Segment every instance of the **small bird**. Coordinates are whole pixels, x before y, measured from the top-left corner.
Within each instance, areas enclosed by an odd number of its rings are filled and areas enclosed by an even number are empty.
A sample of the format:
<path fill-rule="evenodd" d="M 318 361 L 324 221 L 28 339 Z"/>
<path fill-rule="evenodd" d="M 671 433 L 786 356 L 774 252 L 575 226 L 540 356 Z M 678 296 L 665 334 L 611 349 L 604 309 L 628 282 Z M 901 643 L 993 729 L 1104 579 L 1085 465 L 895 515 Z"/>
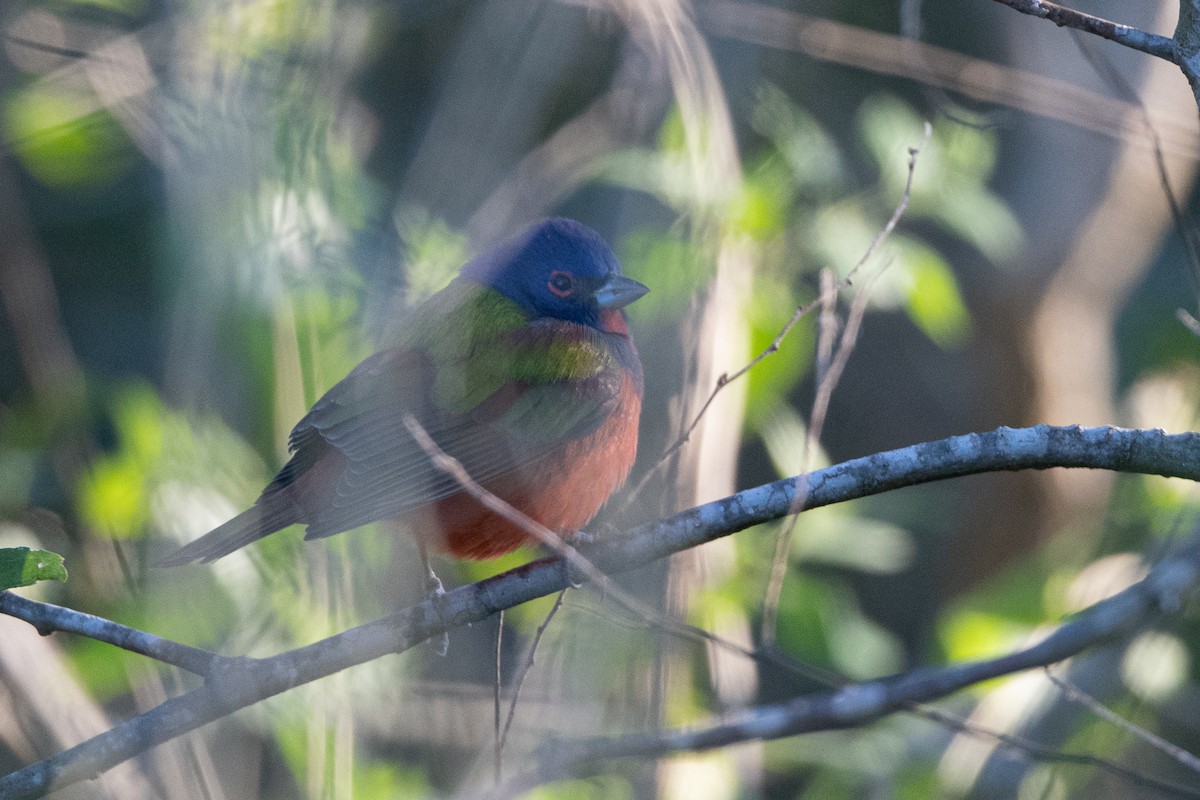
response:
<path fill-rule="evenodd" d="M 249 509 L 158 562 L 161 567 L 212 561 L 293 524 L 307 525 L 306 539 L 322 538 L 383 519 L 405 520 L 417 537 L 423 561 L 426 547 L 468 560 L 507 554 L 527 541 L 528 533 L 480 505 L 453 477 L 436 468 L 404 424 L 410 414 L 444 452 L 458 460 L 476 482 L 550 530 L 569 536 L 587 524 L 627 476 L 635 459 L 643 385 L 642 369 L 623 308 L 649 291 L 646 286 L 622 274 L 617 258 L 598 233 L 577 222 L 557 217 L 537 224 L 468 262 L 449 285 L 412 309 L 398 324 L 387 348 L 364 360 L 318 401 L 289 434 L 290 459 Z"/>

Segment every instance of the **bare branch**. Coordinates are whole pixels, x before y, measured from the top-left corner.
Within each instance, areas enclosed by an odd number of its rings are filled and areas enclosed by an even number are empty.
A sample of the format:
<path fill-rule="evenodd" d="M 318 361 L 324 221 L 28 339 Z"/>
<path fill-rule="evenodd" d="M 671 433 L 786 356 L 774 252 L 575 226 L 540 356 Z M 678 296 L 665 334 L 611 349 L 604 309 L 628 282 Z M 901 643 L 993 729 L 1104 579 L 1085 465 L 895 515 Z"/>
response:
<path fill-rule="evenodd" d="M 1134 736 L 1173 759 L 1186 768 L 1200 775 L 1200 758 L 1178 746 L 1118 715 L 1089 694 L 1067 679 L 1056 675 L 1047 667 L 1045 671 L 1047 678 L 1060 689 L 1068 700 L 1082 705 L 1097 716 L 1109 722 Z"/>
<path fill-rule="evenodd" d="M 1161 562 L 1139 583 L 1082 611 L 1035 645 L 998 658 L 941 667 L 920 668 L 894 677 L 856 684 L 730 715 L 711 725 L 611 737 L 598 737 L 558 743 L 550 749 L 550 762 L 540 773 L 541 779 L 592 773 L 606 760 L 633 756 L 654 758 L 682 752 L 700 751 L 751 741 L 781 738 L 814 731 L 852 728 L 939 698 L 982 681 L 1056 663 L 1095 646 L 1122 638 L 1141 629 L 1147 621 L 1158 614 L 1177 612 L 1200 586 L 1200 531 L 1173 554 Z M 1200 797 L 1200 790 L 1159 781 L 1122 768 L 1122 776 L 1183 797 Z M 1085 763 L 1096 764 L 1095 756 L 1085 756 Z M 530 785 L 529 777 L 519 780 L 521 787 Z"/>
<path fill-rule="evenodd" d="M 1175 43 L 1172 39 L 1078 11 L 1046 0 L 996 0 L 1022 13 L 1046 19 L 1061 27 L 1068 27 L 1096 35 L 1150 55 L 1178 64 L 1178 55 Z"/>
<path fill-rule="evenodd" d="M 868 456 L 754 488 L 633 529 L 626 535 L 583 549 L 586 559 L 605 575 L 626 571 L 697 545 L 791 513 L 946 478 L 1003 470 L 1081 467 L 1200 480 L 1200 433 L 1166 434 L 1159 430 L 1038 426 L 959 436 Z M 263 659 L 225 657 L 214 663 L 203 686 L 164 703 L 62 753 L 0 778 L 0 800 L 31 798 L 92 777 L 129 758 L 254 703 L 347 668 L 408 649 L 434 635 L 490 617 L 498 611 L 565 589 L 581 577 L 580 571 L 561 557 L 542 559 L 471 585 L 454 588 L 435 603 L 431 598 L 395 614 L 298 649 Z M 1122 626 L 1153 611 L 1177 612 L 1196 579 L 1196 567 L 1177 556 L 1154 570 L 1138 592 L 1128 591 L 1095 607 L 1031 650 L 991 662 L 921 670 L 888 682 L 878 682 L 805 700 L 834 723 L 862 714 L 883 698 L 930 699 L 977 680 L 1052 661 L 1069 643 L 1084 647 Z M 803 502 L 796 508 L 797 490 L 803 485 Z"/>
<path fill-rule="evenodd" d="M 1127 781 L 1131 784 L 1153 789 L 1173 796 L 1198 797 L 1194 789 L 1159 780 L 1091 753 L 1078 753 L 1066 752 L 1049 747 L 1023 736 L 991 730 L 935 708 L 921 706 L 913 712 L 946 728 L 980 739 L 992 741 L 1005 750 L 1044 764 L 1089 766 L 1109 773 Z"/>
<path fill-rule="evenodd" d="M 208 651 L 169 640 L 95 616 L 55 605 L 33 601 L 6 591 L 0 593 L 0 613 L 28 622 L 43 636 L 57 632 L 74 633 L 161 661 L 200 676 L 208 676 L 224 657 Z"/>
<path fill-rule="evenodd" d="M 898 76 L 967 96 L 982 102 L 1002 105 L 1064 122 L 1114 138 L 1142 145 L 1146 144 L 1142 128 L 1131 115 L 1136 109 L 1123 100 L 1034 72 L 1001 65 L 900 36 L 870 30 L 759 3 L 714 0 L 698 5 L 696 11 L 706 32 L 766 47 L 804 53 L 811 58 L 880 74 Z M 1195 111 L 1159 109 L 1156 121 L 1167 152 L 1197 156 L 1194 128 Z M 1177 32 L 1184 59 L 1191 50 Z M 1200 54 L 1200 33 L 1196 35 L 1195 52 Z M 1187 27 L 1181 14 L 1180 31 Z"/>
<path fill-rule="evenodd" d="M 515 679 L 507 715 L 500 735 L 498 747 L 502 751 L 513 723 L 520 694 L 529 671 L 534 665 L 536 653 L 542 639 L 551 622 L 563 604 L 566 594 L 564 590 L 559 592 L 552 607 L 538 628 L 527 650 L 526 656 Z"/>

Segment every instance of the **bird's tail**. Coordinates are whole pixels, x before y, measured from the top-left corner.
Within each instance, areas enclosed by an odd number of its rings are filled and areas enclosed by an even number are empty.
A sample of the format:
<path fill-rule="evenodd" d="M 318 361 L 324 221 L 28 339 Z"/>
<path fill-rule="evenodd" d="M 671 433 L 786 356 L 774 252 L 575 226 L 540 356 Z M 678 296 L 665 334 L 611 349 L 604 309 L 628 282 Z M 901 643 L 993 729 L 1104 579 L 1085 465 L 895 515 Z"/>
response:
<path fill-rule="evenodd" d="M 207 563 L 215 560 L 270 534 L 299 521 L 298 510 L 286 495 L 265 495 L 253 506 L 199 538 L 156 562 L 156 567 L 170 567 L 183 565 L 196 561 Z"/>

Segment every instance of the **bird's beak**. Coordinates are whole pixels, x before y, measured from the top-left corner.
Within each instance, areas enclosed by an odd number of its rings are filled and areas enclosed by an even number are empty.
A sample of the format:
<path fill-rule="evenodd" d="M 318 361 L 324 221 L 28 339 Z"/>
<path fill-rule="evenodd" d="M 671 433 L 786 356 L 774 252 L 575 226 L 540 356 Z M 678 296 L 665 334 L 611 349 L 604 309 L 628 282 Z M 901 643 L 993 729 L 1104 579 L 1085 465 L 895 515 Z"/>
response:
<path fill-rule="evenodd" d="M 637 300 L 649 292 L 649 288 L 637 281 L 620 274 L 613 274 L 595 291 L 594 295 L 597 305 L 602 309 L 621 308 Z"/>

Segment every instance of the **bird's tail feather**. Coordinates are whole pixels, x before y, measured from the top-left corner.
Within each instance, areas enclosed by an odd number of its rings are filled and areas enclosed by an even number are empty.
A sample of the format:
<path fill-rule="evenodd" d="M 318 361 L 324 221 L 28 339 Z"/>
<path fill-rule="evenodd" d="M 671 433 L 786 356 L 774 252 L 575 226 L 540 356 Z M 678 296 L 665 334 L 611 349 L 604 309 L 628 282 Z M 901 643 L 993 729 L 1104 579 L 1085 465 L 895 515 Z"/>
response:
<path fill-rule="evenodd" d="M 289 499 L 281 496 L 273 497 L 268 496 L 222 525 L 156 562 L 157 567 L 174 567 L 197 561 L 208 563 L 281 529 L 299 521 L 297 510 Z"/>

